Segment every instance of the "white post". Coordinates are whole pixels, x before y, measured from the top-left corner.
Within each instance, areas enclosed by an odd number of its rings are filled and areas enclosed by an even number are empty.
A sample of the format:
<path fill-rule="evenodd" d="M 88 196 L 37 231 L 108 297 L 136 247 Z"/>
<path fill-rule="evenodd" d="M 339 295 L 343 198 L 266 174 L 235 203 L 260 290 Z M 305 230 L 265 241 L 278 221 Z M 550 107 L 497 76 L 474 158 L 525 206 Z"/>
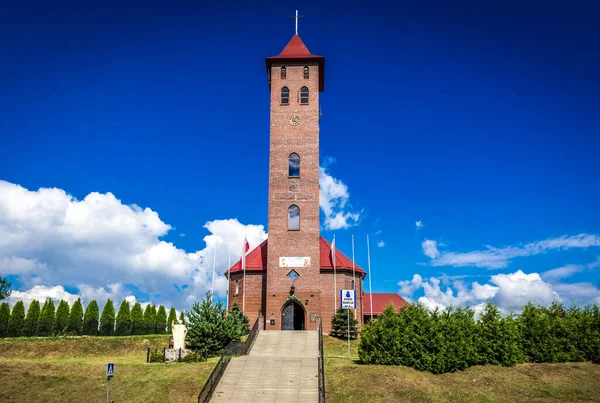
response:
<path fill-rule="evenodd" d="M 246 246 L 245 248 L 246 236 L 244 239 L 244 243 L 242 253 L 242 260 L 243 280 L 243 305 L 242 310 L 244 314 L 246 313 L 245 308 L 246 285 L 245 283 L 246 275 L 246 263 L 245 259 L 246 253 Z"/>
<path fill-rule="evenodd" d="M 110 377 L 108 377 L 107 380 L 107 388 L 106 403 L 109 403 L 109 399 L 110 383 Z"/>
<path fill-rule="evenodd" d="M 348 357 L 350 360 L 350 321 L 349 308 L 348 310 L 347 318 L 348 322 L 348 331 L 347 335 L 348 343 Z"/>
<path fill-rule="evenodd" d="M 228 276 L 228 286 L 226 295 L 227 299 L 227 303 L 226 307 L 227 313 L 229 310 L 229 297 L 230 289 L 231 269 L 231 255 L 228 249 L 228 268 L 227 270 L 229 271 Z"/>
<path fill-rule="evenodd" d="M 372 290 L 371 273 L 370 252 L 369 237 L 367 234 L 367 238 L 368 258 L 368 268 L 369 274 L 368 272 L 369 281 L 370 301 L 370 312 L 371 320 L 373 320 L 373 315 L 372 294 Z"/>
<path fill-rule="evenodd" d="M 295 32 L 297 36 L 298 33 L 298 10 L 296 10 L 295 27 Z"/>
<path fill-rule="evenodd" d="M 354 285 L 353 289 L 355 292 L 355 299 L 356 297 L 356 292 L 357 286 L 356 282 L 355 269 L 355 264 L 354 245 L 354 238 L 352 233 L 352 254 L 353 274 L 353 283 Z M 354 316 L 356 320 L 357 315 L 356 308 L 354 310 Z"/>
<path fill-rule="evenodd" d="M 335 257 L 337 245 L 335 245 L 335 234 L 333 239 L 332 256 L 332 260 L 334 275 L 334 312 L 333 310 L 334 316 L 337 309 L 337 296 L 338 292 L 337 288 L 336 271 L 336 261 Z"/>
<path fill-rule="evenodd" d="M 211 294 L 214 295 L 215 276 L 216 258 L 216 242 L 215 240 L 215 245 L 213 253 L 213 262 L 212 279 L 211 290 Z"/>

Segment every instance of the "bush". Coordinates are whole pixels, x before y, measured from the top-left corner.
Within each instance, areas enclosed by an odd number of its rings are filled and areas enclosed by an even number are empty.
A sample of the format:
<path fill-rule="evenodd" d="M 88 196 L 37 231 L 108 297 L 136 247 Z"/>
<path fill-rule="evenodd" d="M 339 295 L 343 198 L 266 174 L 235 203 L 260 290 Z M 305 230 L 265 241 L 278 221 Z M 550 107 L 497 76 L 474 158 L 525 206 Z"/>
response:
<path fill-rule="evenodd" d="M 91 335 L 95 336 L 98 335 L 99 319 L 99 308 L 97 302 L 93 299 L 86 308 L 84 317 L 83 322 L 83 335 Z"/>
<path fill-rule="evenodd" d="M 143 312 L 140 303 L 136 302 L 133 307 L 131 311 L 131 317 L 132 335 L 140 335 L 145 334 L 145 326 L 143 318 Z"/>
<path fill-rule="evenodd" d="M 120 306 L 116 319 L 116 327 L 115 334 L 121 336 L 131 335 L 132 333 L 131 319 L 130 308 L 129 302 L 127 300 L 123 300 Z"/>
<path fill-rule="evenodd" d="M 338 309 L 336 313 L 332 319 L 332 329 L 330 335 L 336 337 L 343 338 L 347 338 L 350 332 L 350 338 L 355 339 L 358 337 L 358 321 L 355 319 L 353 311 L 348 309 Z"/>
<path fill-rule="evenodd" d="M 167 333 L 171 332 L 171 325 L 172 323 L 177 321 L 177 317 L 175 308 L 174 307 L 170 307 L 172 308 L 170 309 L 167 321 Z"/>
<path fill-rule="evenodd" d="M 28 309 L 27 314 L 25 318 L 23 329 L 23 336 L 30 337 L 35 336 L 36 334 L 40 312 L 40 305 L 38 300 L 33 300 L 30 305 Z"/>
<path fill-rule="evenodd" d="M 69 305 L 65 300 L 61 300 L 57 308 L 54 329 L 54 334 L 59 335 L 64 335 L 67 329 L 69 318 Z"/>
<path fill-rule="evenodd" d="M 55 318 L 55 307 L 54 303 L 51 299 L 47 299 L 42 308 L 39 316 L 36 334 L 43 337 L 47 336 L 51 336 L 53 333 Z"/>
<path fill-rule="evenodd" d="M 6 337 L 7 333 L 10 316 L 10 308 L 7 302 L 4 302 L 0 304 L 0 338 L 2 338 Z"/>
<path fill-rule="evenodd" d="M 156 333 L 159 334 L 165 334 L 167 331 L 166 324 L 167 326 L 167 317 L 165 307 L 162 305 L 160 305 L 157 312 L 156 319 Z"/>
<path fill-rule="evenodd" d="M 67 334 L 72 335 L 82 335 L 83 317 L 83 307 L 80 299 L 78 298 L 73 305 L 70 312 L 68 320 L 67 330 Z"/>
<path fill-rule="evenodd" d="M 24 305 L 22 301 L 17 301 L 13 307 L 8 326 L 7 335 L 10 337 L 18 337 L 22 335 L 25 314 Z"/>
<path fill-rule="evenodd" d="M 143 317 L 144 327 L 144 334 L 154 334 L 156 325 L 156 309 L 154 305 L 147 304 L 146 309 L 145 308 Z"/>
<path fill-rule="evenodd" d="M 521 347 L 519 342 L 520 338 L 518 326 L 512 315 L 502 317 L 497 307 L 490 302 L 488 302 L 477 324 L 477 331 L 476 346 L 479 359 L 477 363 L 482 364 L 509 366 L 514 365 L 521 361 L 522 356 Z"/>
<path fill-rule="evenodd" d="M 238 303 L 236 301 L 228 313 L 226 317 L 226 326 L 228 330 L 230 336 L 232 340 L 240 340 L 242 336 L 249 334 L 250 330 L 249 323 L 249 318 L 242 312 Z"/>
<path fill-rule="evenodd" d="M 160 363 L 164 362 L 163 355 L 163 351 L 161 350 L 156 349 L 150 351 L 149 360 L 150 363 L 155 363 L 160 362 Z"/>
<path fill-rule="evenodd" d="M 105 304 L 103 308 L 102 313 L 100 320 L 100 335 L 105 336 L 110 336 L 114 335 L 115 314 L 113 302 L 109 298 Z"/>

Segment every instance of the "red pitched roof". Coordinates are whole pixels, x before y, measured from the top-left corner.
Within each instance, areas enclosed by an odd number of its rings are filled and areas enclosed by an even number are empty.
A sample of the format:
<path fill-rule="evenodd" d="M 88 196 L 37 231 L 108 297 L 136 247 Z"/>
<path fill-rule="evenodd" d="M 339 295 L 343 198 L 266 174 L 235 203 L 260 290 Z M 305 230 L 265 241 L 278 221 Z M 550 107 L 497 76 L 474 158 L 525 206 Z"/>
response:
<path fill-rule="evenodd" d="M 382 313 L 384 308 L 391 303 L 398 309 L 409 303 L 397 294 L 393 293 L 372 293 L 373 307 L 373 315 L 378 315 Z M 365 293 L 363 297 L 363 315 L 371 315 L 371 294 Z"/>
<path fill-rule="evenodd" d="M 267 265 L 268 239 L 248 253 L 246 257 L 246 271 L 264 271 Z M 322 237 L 320 237 L 320 268 L 333 270 L 331 255 L 331 244 Z M 336 249 L 336 269 L 347 269 L 352 270 L 352 261 L 346 257 L 343 253 Z M 241 259 L 225 272 L 227 275 L 230 271 L 233 273 L 241 271 Z M 355 269 L 357 273 L 365 275 L 365 271 L 355 264 Z"/>
<path fill-rule="evenodd" d="M 303 42 L 300 37 L 296 33 L 280 54 L 279 56 L 274 56 L 277 58 L 283 58 L 281 57 L 290 58 L 319 57 L 315 55 L 312 55 Z"/>

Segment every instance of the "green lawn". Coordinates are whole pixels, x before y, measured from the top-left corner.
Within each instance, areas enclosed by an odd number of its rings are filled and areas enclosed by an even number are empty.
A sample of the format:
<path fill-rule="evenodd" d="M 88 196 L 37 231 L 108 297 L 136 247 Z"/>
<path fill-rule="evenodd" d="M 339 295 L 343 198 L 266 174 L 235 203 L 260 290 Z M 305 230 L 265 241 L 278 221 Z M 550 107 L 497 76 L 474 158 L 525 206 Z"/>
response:
<path fill-rule="evenodd" d="M 115 362 L 115 376 L 111 382 L 111 402 L 195 402 L 198 394 L 219 358 L 213 358 L 203 363 L 145 364 L 147 346 L 161 349 L 167 346 L 168 335 L 155 336 L 53 338 L 49 339 L 33 338 L 10 339 L 0 340 L 0 377 L 1 381 L 0 402 L 103 402 L 106 395 L 106 363 Z"/>
<path fill-rule="evenodd" d="M 324 340 L 327 401 L 332 403 L 343 402 L 521 402 L 600 402 L 600 365 L 588 363 L 540 364 L 521 364 L 514 367 L 476 366 L 460 372 L 438 375 L 417 371 L 407 367 L 372 365 L 363 365 L 358 362 L 358 341 L 353 341 L 351 347 L 351 358 L 331 358 L 335 356 L 347 356 L 347 343 L 325 335 Z"/>

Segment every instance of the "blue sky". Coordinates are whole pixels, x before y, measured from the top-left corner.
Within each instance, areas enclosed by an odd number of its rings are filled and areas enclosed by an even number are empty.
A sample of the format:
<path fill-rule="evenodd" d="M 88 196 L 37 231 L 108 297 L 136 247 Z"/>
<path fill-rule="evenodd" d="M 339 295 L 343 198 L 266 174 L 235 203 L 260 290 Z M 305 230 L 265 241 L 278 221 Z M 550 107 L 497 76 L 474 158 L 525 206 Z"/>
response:
<path fill-rule="evenodd" d="M 321 97 L 321 157 L 326 176 L 342 197 L 330 199 L 336 213 L 351 215 L 343 229 L 323 230 L 325 238 L 336 236 L 338 247 L 349 255 L 351 235 L 355 234 L 357 263 L 366 268 L 366 235 L 371 236 L 373 291 L 402 293 L 405 297 L 433 304 L 479 303 L 488 296 L 500 304 L 516 295 L 543 303 L 557 296 L 566 302 L 590 303 L 600 297 L 597 259 L 600 254 L 600 157 L 600 80 L 599 9 L 590 3 L 574 2 L 565 7 L 550 3 L 435 1 L 420 5 L 376 3 L 342 7 L 313 2 L 301 3 L 300 35 L 311 52 L 327 57 L 325 91 Z M 7 241 L 0 245 L 0 274 L 9 276 L 22 297 L 62 292 L 98 298 L 134 296 L 141 301 L 163 301 L 184 308 L 210 286 L 211 259 L 216 244 L 220 273 L 226 268 L 227 254 L 235 254 L 245 231 L 255 244 L 265 237 L 267 213 L 269 100 L 264 58 L 278 54 L 294 34 L 293 3 L 168 3 L 92 4 L 30 2 L 4 6 L 0 15 L 0 174 L 4 196 L 0 196 L 0 232 Z M 78 217 L 66 226 L 65 217 Z"/>

